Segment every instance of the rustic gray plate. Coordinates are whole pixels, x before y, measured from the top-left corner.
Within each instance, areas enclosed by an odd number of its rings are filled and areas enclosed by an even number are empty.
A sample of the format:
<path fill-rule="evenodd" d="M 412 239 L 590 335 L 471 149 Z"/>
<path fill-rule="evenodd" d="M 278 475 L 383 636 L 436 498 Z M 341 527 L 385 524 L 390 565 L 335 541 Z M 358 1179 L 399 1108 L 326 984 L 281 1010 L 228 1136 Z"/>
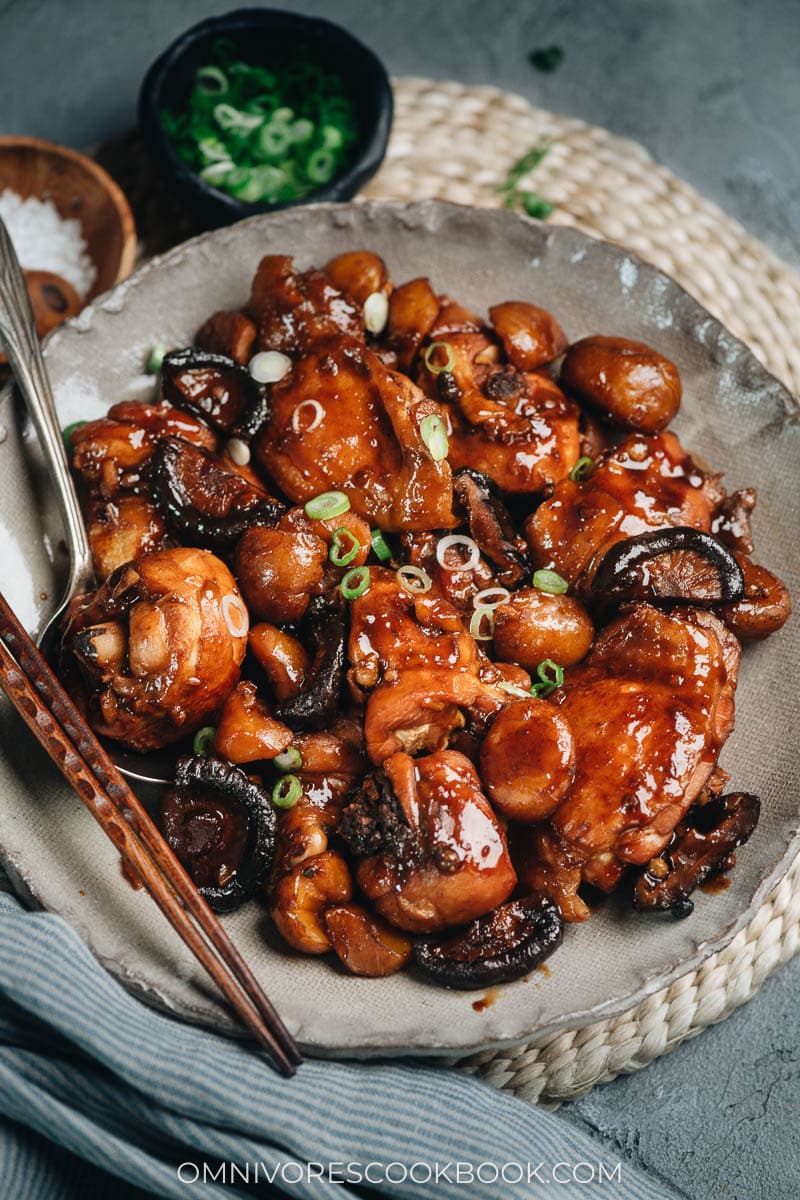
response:
<path fill-rule="evenodd" d="M 152 262 L 50 338 L 46 353 L 64 423 L 102 413 L 113 401 L 150 393 L 154 382 L 140 374 L 151 344 L 185 345 L 209 312 L 243 302 L 257 262 L 264 252 L 291 252 L 303 267 L 362 244 L 383 254 L 397 280 L 424 274 L 480 311 L 503 299 L 528 298 L 555 311 L 572 339 L 596 331 L 649 341 L 680 365 L 686 396 L 677 429 L 688 445 L 725 473 L 730 488 L 753 483 L 761 492 L 755 522 L 758 555 L 799 591 L 798 430 L 792 398 L 740 343 L 670 279 L 620 249 L 567 229 L 548 227 L 505 212 L 425 202 L 308 207 L 265 216 L 201 237 Z M 327 962 L 291 956 L 276 947 L 257 903 L 226 919 L 227 926 L 303 1046 L 321 1053 L 465 1052 L 599 1019 L 623 1011 L 697 965 L 726 943 L 756 910 L 793 860 L 798 840 L 797 671 L 797 621 L 767 643 L 747 649 L 741 678 L 736 730 L 722 758 L 736 785 L 762 795 L 762 823 L 740 859 L 727 892 L 698 898 L 695 915 L 685 922 L 639 917 L 612 903 L 583 927 L 571 928 L 545 974 L 504 987 L 493 1005 L 477 1013 L 473 994 L 436 990 L 407 975 L 373 981 L 344 976 Z M 0 841 L 5 861 L 22 891 L 71 922 L 103 963 L 128 986 L 175 1014 L 229 1031 L 232 1024 L 190 956 L 148 899 L 124 883 L 115 851 L 73 796 L 5 707 L 1 710 Z M 57 527 L 47 509 L 47 487 L 38 475 L 33 440 L 5 395 L 0 414 L 9 434 L 0 447 L 0 585 L 32 631 L 43 626 L 61 575 Z"/>

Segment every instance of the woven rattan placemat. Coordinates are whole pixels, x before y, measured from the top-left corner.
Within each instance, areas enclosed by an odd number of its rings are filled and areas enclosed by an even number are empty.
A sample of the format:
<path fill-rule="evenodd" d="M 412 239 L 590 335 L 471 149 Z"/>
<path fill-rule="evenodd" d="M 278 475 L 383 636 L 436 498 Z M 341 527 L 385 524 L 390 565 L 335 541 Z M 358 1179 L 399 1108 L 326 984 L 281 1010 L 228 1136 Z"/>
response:
<path fill-rule="evenodd" d="M 432 197 L 487 207 L 501 203 L 497 190 L 511 165 L 546 134 L 554 143 L 531 182 L 555 207 L 551 223 L 577 226 L 588 233 L 622 244 L 671 275 L 748 345 L 796 395 L 800 391 L 800 279 L 772 253 L 723 212 L 650 158 L 641 146 L 579 121 L 534 108 L 522 98 L 497 89 L 408 78 L 395 80 L 396 116 L 387 159 L 364 195 L 374 198 L 410 200 Z M 616 1018 L 567 1031 L 521 1048 L 484 1052 L 458 1064 L 531 1101 L 575 1097 L 599 1082 L 640 1068 L 721 1019 L 756 993 L 768 975 L 795 954 L 800 940 L 800 858 L 750 923 L 725 949 L 663 991 Z M 170 246 L 193 231 L 148 168 L 134 133 L 100 148 L 97 155 L 129 194 L 142 238 L 143 257 Z"/>

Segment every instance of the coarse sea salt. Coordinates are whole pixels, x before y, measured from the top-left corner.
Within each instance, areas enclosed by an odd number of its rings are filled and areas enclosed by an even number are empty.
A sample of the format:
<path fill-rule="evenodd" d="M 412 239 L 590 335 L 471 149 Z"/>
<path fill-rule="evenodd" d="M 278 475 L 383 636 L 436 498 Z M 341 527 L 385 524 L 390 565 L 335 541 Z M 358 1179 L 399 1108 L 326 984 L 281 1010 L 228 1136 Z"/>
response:
<path fill-rule="evenodd" d="M 60 276 L 72 285 L 81 298 L 85 298 L 96 278 L 96 270 L 89 255 L 79 220 L 62 218 L 51 200 L 31 196 L 24 199 L 9 188 L 0 192 L 0 216 L 6 225 L 20 263 L 24 269 L 49 271 Z"/>

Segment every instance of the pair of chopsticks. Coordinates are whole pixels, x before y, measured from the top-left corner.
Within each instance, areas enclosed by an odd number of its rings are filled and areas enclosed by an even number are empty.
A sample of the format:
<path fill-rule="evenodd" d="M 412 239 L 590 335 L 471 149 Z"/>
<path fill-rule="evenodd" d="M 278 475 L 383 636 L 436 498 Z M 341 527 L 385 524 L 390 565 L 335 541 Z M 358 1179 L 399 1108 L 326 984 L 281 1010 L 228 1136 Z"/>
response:
<path fill-rule="evenodd" d="M 292 1076 L 302 1059 L 299 1049 L 238 951 L 145 810 L 0 594 L 0 687 L 100 825 L 176 931 L 217 984 L 242 1021 L 285 1076 Z"/>

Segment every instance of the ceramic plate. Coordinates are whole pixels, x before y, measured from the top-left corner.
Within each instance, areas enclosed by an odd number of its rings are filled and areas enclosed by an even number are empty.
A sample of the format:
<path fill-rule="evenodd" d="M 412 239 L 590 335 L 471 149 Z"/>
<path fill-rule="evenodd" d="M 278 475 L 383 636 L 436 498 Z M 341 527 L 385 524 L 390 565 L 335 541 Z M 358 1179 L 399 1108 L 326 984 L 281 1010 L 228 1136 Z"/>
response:
<path fill-rule="evenodd" d="M 385 203 L 300 208 L 258 218 L 195 239 L 145 267 L 52 336 L 46 352 L 63 423 L 100 414 L 114 401 L 151 394 L 154 380 L 140 374 L 151 344 L 185 345 L 209 313 L 243 303 L 258 261 L 265 252 L 293 254 L 301 266 L 324 263 L 334 253 L 364 245 L 384 255 L 396 280 L 425 275 L 480 312 L 507 298 L 527 298 L 555 312 L 572 339 L 599 331 L 649 342 L 679 365 L 686 395 L 676 428 L 687 445 L 725 474 L 728 488 L 757 485 L 760 496 L 754 523 L 758 557 L 779 571 L 799 596 L 798 429 L 792 399 L 746 348 L 670 279 L 620 249 L 568 229 L 545 226 L 506 212 L 470 209 L 432 201 L 409 205 Z M 721 758 L 736 787 L 759 793 L 763 802 L 761 824 L 740 857 L 727 892 L 698 896 L 695 914 L 685 922 L 635 915 L 613 901 L 582 927 L 570 927 L 548 970 L 504 987 L 493 1005 L 476 1012 L 476 994 L 439 990 L 405 974 L 377 981 L 346 976 L 325 961 L 291 955 L 276 946 L 262 908 L 253 902 L 225 923 L 301 1044 L 318 1053 L 466 1052 L 600 1019 L 627 1009 L 680 976 L 725 944 L 756 910 L 793 860 L 798 840 L 797 673 L 798 621 L 766 643 L 747 648 L 740 679 L 737 728 Z M 112 846 L 5 707 L 0 714 L 4 753 L 0 767 L 0 845 L 17 885 L 40 904 L 63 915 L 82 935 L 99 959 L 127 986 L 174 1014 L 230 1032 L 231 1022 L 198 967 L 147 896 L 126 884 Z M 9 433 L 0 447 L 1 588 L 33 631 L 44 623 L 63 574 L 63 553 L 35 456 L 35 443 L 6 395 L 0 416 Z"/>

